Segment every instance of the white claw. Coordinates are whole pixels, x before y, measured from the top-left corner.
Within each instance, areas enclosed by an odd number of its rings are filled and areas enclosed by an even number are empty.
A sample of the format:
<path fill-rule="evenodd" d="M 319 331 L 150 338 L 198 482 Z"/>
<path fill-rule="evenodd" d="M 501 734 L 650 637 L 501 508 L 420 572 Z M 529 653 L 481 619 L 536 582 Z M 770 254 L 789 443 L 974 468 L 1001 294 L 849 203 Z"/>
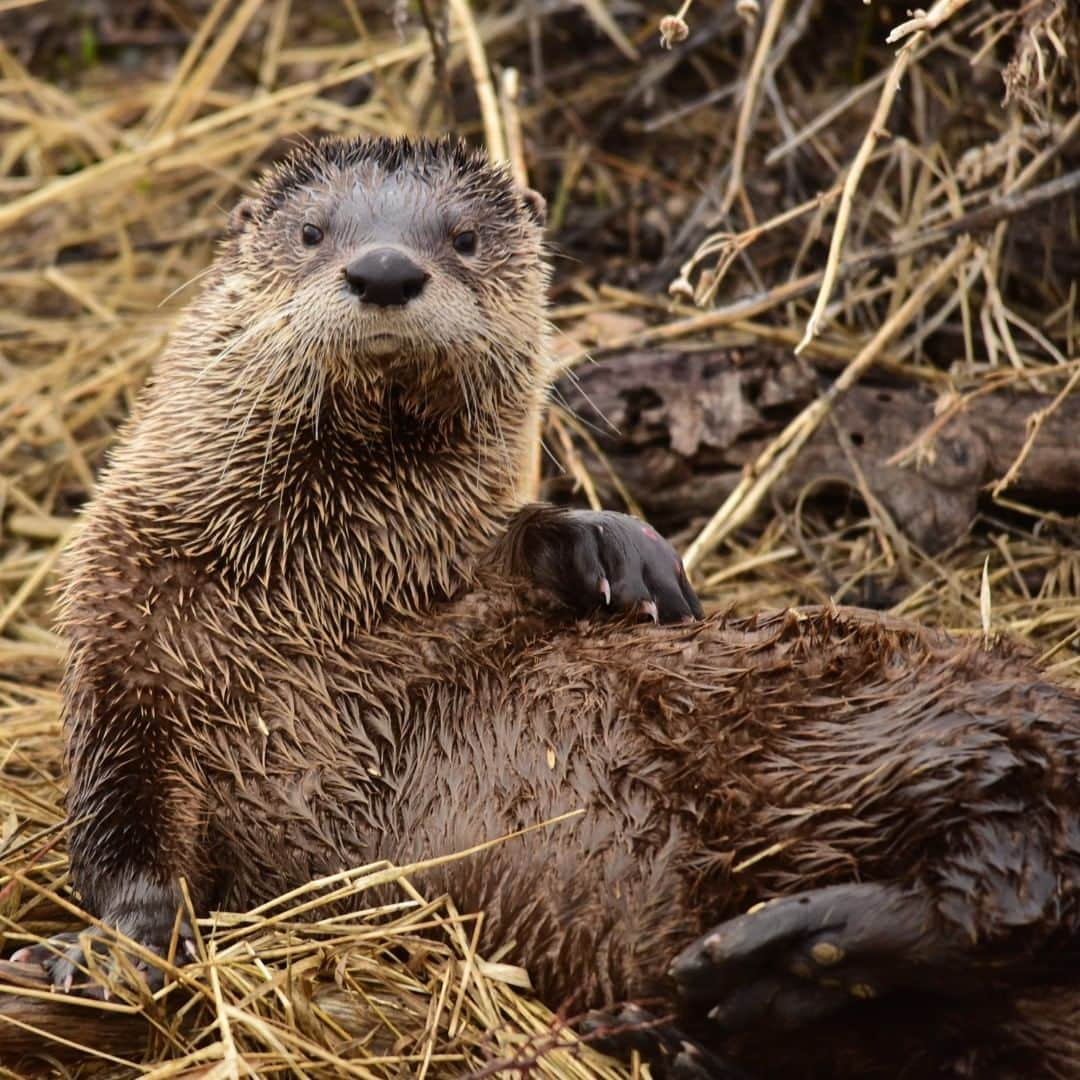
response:
<path fill-rule="evenodd" d="M 198 959 L 198 956 L 194 941 L 186 937 L 183 941 L 183 951 L 193 961 Z"/>
<path fill-rule="evenodd" d="M 605 577 L 601 577 L 599 587 L 600 591 L 604 598 L 605 605 L 610 607 L 611 601 L 611 590 L 609 580 Z"/>
<path fill-rule="evenodd" d="M 62 988 L 64 993 L 70 993 L 73 985 L 73 973 L 69 973 L 63 981 Z"/>
<path fill-rule="evenodd" d="M 657 604 L 653 601 L 649 600 L 642 603 L 642 613 L 646 615 L 655 623 L 659 623 Z"/>

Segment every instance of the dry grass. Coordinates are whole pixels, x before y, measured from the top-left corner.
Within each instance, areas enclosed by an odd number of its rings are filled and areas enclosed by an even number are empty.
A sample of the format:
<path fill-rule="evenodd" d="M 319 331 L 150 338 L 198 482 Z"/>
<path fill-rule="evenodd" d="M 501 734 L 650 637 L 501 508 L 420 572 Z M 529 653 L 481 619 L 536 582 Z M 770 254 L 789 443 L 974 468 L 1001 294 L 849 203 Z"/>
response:
<path fill-rule="evenodd" d="M 592 353 L 678 342 L 799 347 L 805 363 L 840 375 L 832 394 L 875 369 L 932 385 L 951 408 L 996 379 L 1067 395 L 1080 377 L 1077 14 L 1064 0 L 1039 0 L 998 9 L 985 0 L 943 0 L 901 27 L 896 55 L 882 41 L 899 16 L 876 5 L 812 5 L 809 0 L 684 5 L 689 39 L 662 52 L 654 23 L 614 17 L 603 0 L 579 5 L 420 0 L 420 16 L 396 7 L 400 25 L 353 0 L 305 6 L 285 0 L 144 5 L 0 2 L 0 717 L 0 934 L 5 947 L 76 924 L 65 889 L 57 685 L 64 645 L 50 629 L 50 574 L 117 428 L 212 251 L 226 209 L 255 170 L 297 132 L 437 132 L 454 119 L 547 193 L 560 260 L 555 314 L 567 367 Z M 523 973 L 474 954 L 476 919 L 410 890 L 406 872 L 367 867 L 322 888 L 362 889 L 380 874 L 400 877 L 400 906 L 311 925 L 293 920 L 300 894 L 254 920 L 230 916 L 202 924 L 206 951 L 179 977 L 191 993 L 180 1015 L 146 1004 L 160 1029 L 146 1065 L 104 1060 L 82 1066 L 117 1075 L 458 1075 L 516 1055 L 553 1077 L 626 1075 L 587 1051 L 551 1049 L 569 1038 L 552 1015 L 513 987 Z M 1011 503 L 1007 481 L 989 494 L 973 535 L 937 559 L 919 553 L 881 513 L 831 515 L 808 500 L 792 514 L 770 509 L 770 487 L 829 408 L 823 395 L 763 451 L 736 494 L 684 537 L 707 599 L 748 609 L 811 601 L 885 580 L 905 585 L 898 611 L 963 633 L 990 629 L 1024 638 L 1061 677 L 1080 679 L 1080 561 L 1073 518 Z M 577 452 L 581 431 L 561 422 L 548 433 L 552 453 L 589 489 Z"/>

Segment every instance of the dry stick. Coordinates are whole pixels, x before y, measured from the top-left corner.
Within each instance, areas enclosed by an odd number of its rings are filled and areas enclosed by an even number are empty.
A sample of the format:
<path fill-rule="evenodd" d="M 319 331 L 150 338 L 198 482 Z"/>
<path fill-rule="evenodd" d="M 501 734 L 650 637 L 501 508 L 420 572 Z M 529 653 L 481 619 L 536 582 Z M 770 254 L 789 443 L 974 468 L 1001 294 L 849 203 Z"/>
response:
<path fill-rule="evenodd" d="M 524 140 L 517 100 L 519 95 L 520 80 L 517 68 L 506 68 L 500 81 L 500 105 L 503 127 L 507 142 L 507 154 L 511 172 L 516 182 L 523 187 L 528 187 L 528 175 L 524 151 Z M 519 495 L 524 501 L 531 502 L 538 500 L 541 484 L 543 448 L 542 437 L 545 409 L 541 408 L 527 419 L 528 429 L 525 436 L 526 450 L 519 485 Z"/>
<path fill-rule="evenodd" d="M 903 241 L 883 245 L 849 256 L 835 272 L 828 288 L 858 271 L 881 262 L 906 256 L 960 234 L 986 230 L 1009 218 L 1019 215 L 1080 188 L 1080 169 L 1065 173 L 1026 192 L 1022 190 L 1038 170 L 1030 167 L 1037 162 L 1041 168 L 1054 154 L 1045 152 L 1024 169 L 1009 188 L 1007 194 L 948 223 L 932 228 Z M 1068 142 L 1068 138 L 1080 125 L 1080 114 L 1076 114 L 1050 150 L 1058 150 Z M 806 284 L 825 281 L 829 268 L 802 278 L 803 288 L 799 291 L 809 291 Z M 795 352 L 802 350 L 809 342 L 805 335 Z M 824 283 L 819 298 L 827 293 Z"/>
<path fill-rule="evenodd" d="M 1008 195 L 1025 188 L 1032 178 L 1054 157 L 1059 153 L 1061 149 L 1069 145 L 1072 139 L 1080 130 L 1080 110 L 1059 130 L 1056 139 L 1036 155 L 1023 168 L 1006 190 Z"/>
<path fill-rule="evenodd" d="M 506 144 L 500 119 L 498 104 L 484 47 L 475 22 L 468 0 L 449 0 L 449 6 L 461 29 L 481 111 L 489 155 L 496 162 L 507 161 Z"/>
<path fill-rule="evenodd" d="M 762 73 L 786 7 L 786 0 L 770 0 L 769 9 L 747 78 L 746 90 L 741 104 L 731 162 L 731 170 L 728 186 L 721 204 L 721 215 L 726 214 L 742 187 L 743 167 L 747 145 L 749 141 L 751 124 L 760 87 Z"/>
<path fill-rule="evenodd" d="M 590 505 L 593 510 L 600 510 L 602 506 L 591 476 L 576 452 L 562 420 L 558 413 L 554 413 L 551 417 L 551 426 L 557 437 L 564 452 L 564 464 L 584 493 Z"/>
<path fill-rule="evenodd" d="M 927 30 L 936 28 L 965 6 L 970 0 L 938 0 L 928 12 L 916 11 L 914 17 L 894 28 L 886 39 L 887 44 L 891 44 L 912 33 L 921 33 Z"/>
<path fill-rule="evenodd" d="M 179 62 L 169 84 L 159 95 L 157 101 L 150 110 L 144 122 L 144 129 L 148 132 L 152 132 L 159 127 L 160 118 L 175 102 L 191 73 L 218 23 L 229 7 L 229 0 L 217 0 L 209 12 L 201 19 L 198 27 Z"/>
<path fill-rule="evenodd" d="M 606 35 L 627 60 L 634 62 L 640 60 L 640 53 L 631 40 L 623 33 L 618 24 L 609 11 L 606 3 L 602 0 L 581 0 L 581 5 L 600 31 Z"/>
<path fill-rule="evenodd" d="M 726 326 L 737 320 L 749 318 L 797 297 L 815 286 L 820 277 L 816 273 L 803 276 L 791 282 L 785 282 L 768 291 L 740 298 L 721 308 L 688 317 L 675 322 L 657 325 L 642 331 L 635 331 L 568 358 L 560 364 L 560 368 L 572 367 L 588 356 L 597 357 L 619 351 L 629 347 L 641 347 L 680 338 Z"/>
<path fill-rule="evenodd" d="M 883 71 L 861 83 L 814 117 L 811 121 L 789 138 L 769 151 L 764 160 L 766 167 L 771 167 L 820 131 L 828 126 L 838 117 L 879 86 L 888 76 L 888 72 Z"/>
<path fill-rule="evenodd" d="M 1027 417 L 1027 432 L 1024 444 L 1016 458 L 1009 467 L 1006 473 L 993 487 L 991 493 L 995 499 L 1016 480 L 1032 448 L 1045 420 L 1056 411 L 1080 381 L 1080 368 L 1078 368 L 1047 407 L 1043 409 L 1037 409 Z"/>
<path fill-rule="evenodd" d="M 795 353 L 800 354 L 817 334 L 820 322 L 829 302 L 840 260 L 840 256 L 849 221 L 855 194 L 862 175 L 884 126 L 914 48 L 921 36 L 916 34 L 899 52 L 883 88 L 873 117 L 845 180 L 824 273 L 824 280 L 800 343 L 795 347 Z"/>
<path fill-rule="evenodd" d="M 8 603 L 0 613 L 0 634 L 50 573 L 63 552 L 71 529 L 64 531 L 57 543 L 43 557 L 34 571 L 25 578 Z"/>
<path fill-rule="evenodd" d="M 882 71 L 862 82 L 816 116 L 796 133 L 768 152 L 764 160 L 766 166 L 771 167 L 829 125 L 868 94 L 877 89 L 888 76 L 888 72 Z M 913 59 L 920 60 L 930 51 L 936 47 L 935 43 L 927 42 L 916 53 Z M 970 19 L 957 26 L 958 32 L 970 26 Z"/>
<path fill-rule="evenodd" d="M 524 187 L 528 185 L 528 175 L 524 152 L 524 140 L 518 101 L 520 85 L 519 71 L 512 67 L 504 70 L 500 82 L 500 104 L 507 145 L 507 152 L 512 174 L 516 182 Z"/>
<path fill-rule="evenodd" d="M 643 519 L 645 514 L 612 465 L 608 457 L 600 447 L 588 424 L 582 422 L 571 410 L 560 406 L 556 408 L 555 415 L 575 434 L 583 441 L 595 457 L 624 504 L 627 513 Z"/>
<path fill-rule="evenodd" d="M 710 303 L 729 270 L 742 251 L 756 243 L 761 237 L 810 211 L 821 208 L 835 199 L 840 193 L 840 185 L 836 184 L 832 188 L 739 233 L 721 232 L 708 236 L 681 267 L 677 278 L 667 288 L 672 297 L 694 299 L 696 293 L 689 280 L 690 276 L 705 259 L 715 255 L 717 260 L 712 270 L 713 279 L 695 302 L 700 306 Z"/>
<path fill-rule="evenodd" d="M 279 56 L 288 22 L 291 0 L 276 0 L 270 18 L 270 23 L 264 46 L 264 52 L 258 75 L 260 87 L 267 92 L 271 91 L 277 78 L 279 63 Z"/>
<path fill-rule="evenodd" d="M 217 1026 L 223 1046 L 223 1058 L 212 1072 L 214 1076 L 221 1075 L 223 1070 L 225 1075 L 232 1077 L 239 1077 L 239 1057 L 233 1036 L 222 992 L 220 978 L 217 965 L 212 963 L 208 966 L 217 1020 Z"/>
<path fill-rule="evenodd" d="M 1080 169 L 1073 170 L 1026 192 L 1021 191 L 1021 179 L 1029 180 L 1035 173 L 1025 169 L 1006 195 L 947 223 L 932 228 L 901 241 L 884 244 L 848 256 L 837 270 L 834 282 L 845 280 L 859 271 L 913 254 L 962 234 L 986 231 L 1006 219 L 1019 215 L 1080 188 Z M 655 340 L 675 338 L 702 330 L 726 326 L 809 292 L 824 281 L 826 271 L 816 271 L 768 291 L 740 298 L 722 307 L 656 328 Z M 652 330 L 597 347 L 592 354 L 597 355 L 634 343 L 644 343 L 652 339 Z M 745 246 L 773 222 L 769 222 L 731 238 L 731 247 Z M 1070 125 L 1080 127 L 1080 113 Z M 1067 140 L 1058 140 L 1059 149 Z"/>
<path fill-rule="evenodd" d="M 457 127 L 457 123 L 449 74 L 447 67 L 446 46 L 446 21 L 441 21 L 441 29 L 430 9 L 429 0 L 419 0 L 419 10 L 429 39 L 435 72 L 442 101 L 444 119 L 447 127 L 452 130 Z"/>
<path fill-rule="evenodd" d="M 839 396 L 853 385 L 873 363 L 886 344 L 903 328 L 970 253 L 972 241 L 965 236 L 941 263 L 930 272 L 845 369 L 830 388 L 807 406 L 758 457 L 737 486 L 690 546 L 684 557 L 685 568 L 690 573 L 712 549 L 752 515 L 769 489 L 813 433 Z"/>
<path fill-rule="evenodd" d="M 905 255 L 944 239 L 961 233 L 982 231 L 991 228 L 1006 219 L 1024 213 L 1037 206 L 1080 188 L 1080 167 L 1025 192 L 1021 190 L 1035 174 L 1027 169 L 1015 180 L 1005 195 L 948 223 L 935 227 L 892 247 L 893 252 Z M 856 257 L 851 261 L 864 262 L 877 258 L 887 249 L 883 246 Z M 1080 113 L 1071 126 L 1080 126 Z M 1064 143 L 1059 140 L 1058 149 Z"/>

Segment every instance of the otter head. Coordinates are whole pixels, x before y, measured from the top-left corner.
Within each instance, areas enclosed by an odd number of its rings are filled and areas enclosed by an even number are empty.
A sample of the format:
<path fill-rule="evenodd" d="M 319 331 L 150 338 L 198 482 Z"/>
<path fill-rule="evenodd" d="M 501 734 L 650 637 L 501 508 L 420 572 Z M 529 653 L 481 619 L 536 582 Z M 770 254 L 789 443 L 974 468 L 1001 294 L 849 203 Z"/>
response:
<path fill-rule="evenodd" d="M 296 150 L 263 179 L 253 197 L 240 203 L 230 219 L 225 272 L 216 287 L 250 308 L 250 318 L 238 320 L 243 357 L 279 366 L 266 374 L 297 387 L 335 383 L 374 395 L 392 381 L 406 393 L 463 405 L 506 397 L 504 392 L 533 387 L 545 379 L 547 269 L 543 256 L 544 201 L 461 142 L 393 139 L 328 139 Z"/>

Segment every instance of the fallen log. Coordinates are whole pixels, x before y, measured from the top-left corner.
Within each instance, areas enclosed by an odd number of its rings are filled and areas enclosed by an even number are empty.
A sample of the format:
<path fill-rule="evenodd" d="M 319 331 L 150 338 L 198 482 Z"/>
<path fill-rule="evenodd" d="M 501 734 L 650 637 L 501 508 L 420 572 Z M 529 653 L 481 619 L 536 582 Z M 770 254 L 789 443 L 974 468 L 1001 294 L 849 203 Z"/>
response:
<path fill-rule="evenodd" d="M 37 965 L 0 960 L 0 1063 L 15 1069 L 17 1075 L 32 1075 L 44 1069 L 46 1061 L 80 1062 L 96 1057 L 121 1065 L 134 1065 L 130 1057 L 140 1054 L 148 1043 L 152 1027 L 147 1017 L 134 1006 L 61 995 L 52 991 L 44 971 Z"/>
<path fill-rule="evenodd" d="M 672 534 L 714 511 L 737 482 L 743 468 L 826 384 L 787 353 L 764 351 L 713 350 L 698 352 L 645 352 L 607 358 L 583 367 L 560 383 L 559 392 L 634 499 L 657 526 Z M 1006 388 L 973 396 L 939 414 L 943 399 L 924 387 L 892 381 L 857 386 L 839 399 L 829 419 L 813 435 L 774 491 L 781 504 L 791 506 L 809 484 L 819 495 L 831 488 L 867 489 L 911 540 L 930 553 L 944 549 L 967 533 L 988 488 L 1007 474 L 1025 446 L 1032 417 L 1045 413 L 1054 397 Z M 1080 445 L 1074 436 L 1080 422 L 1080 397 L 1073 396 L 1043 418 L 1037 435 L 1008 489 L 1008 497 L 1036 508 L 1080 514 Z M 603 497 L 617 506 L 619 494 L 598 458 L 586 446 L 582 456 Z M 567 498 L 572 481 L 566 477 L 550 477 L 546 489 L 551 497 Z"/>

